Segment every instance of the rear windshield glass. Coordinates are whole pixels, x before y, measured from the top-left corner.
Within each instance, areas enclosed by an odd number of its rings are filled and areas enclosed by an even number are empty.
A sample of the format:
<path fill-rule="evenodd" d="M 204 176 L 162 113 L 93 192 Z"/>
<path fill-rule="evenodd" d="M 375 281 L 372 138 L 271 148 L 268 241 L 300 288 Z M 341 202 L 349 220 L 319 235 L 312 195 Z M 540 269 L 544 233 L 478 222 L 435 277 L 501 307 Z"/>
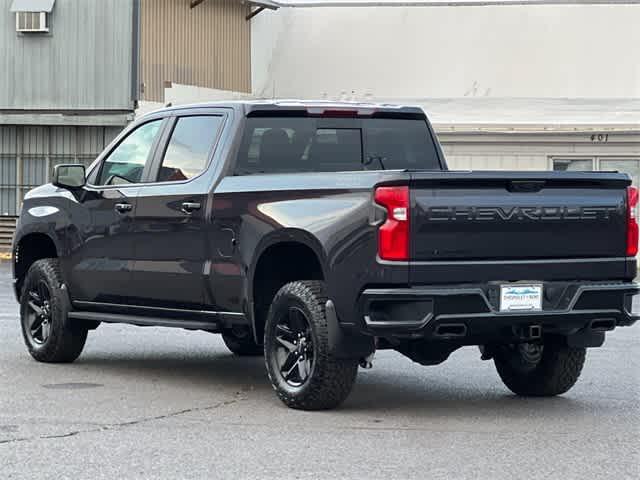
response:
<path fill-rule="evenodd" d="M 419 169 L 440 169 L 436 149 L 424 120 L 396 119 L 343 119 L 300 117 L 258 117 L 247 119 L 246 125 L 236 167 L 236 174 L 303 172 L 326 172 L 372 170 Z"/>

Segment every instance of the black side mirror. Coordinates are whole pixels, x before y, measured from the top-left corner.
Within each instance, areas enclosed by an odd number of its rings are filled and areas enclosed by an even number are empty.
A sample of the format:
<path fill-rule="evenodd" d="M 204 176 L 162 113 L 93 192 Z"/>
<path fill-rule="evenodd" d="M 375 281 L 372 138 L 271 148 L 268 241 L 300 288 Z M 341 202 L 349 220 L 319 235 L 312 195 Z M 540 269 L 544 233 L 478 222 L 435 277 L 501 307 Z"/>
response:
<path fill-rule="evenodd" d="M 55 186 L 68 189 L 75 189 L 83 187 L 86 183 L 86 179 L 85 166 L 81 164 L 61 164 L 54 167 L 52 182 Z"/>

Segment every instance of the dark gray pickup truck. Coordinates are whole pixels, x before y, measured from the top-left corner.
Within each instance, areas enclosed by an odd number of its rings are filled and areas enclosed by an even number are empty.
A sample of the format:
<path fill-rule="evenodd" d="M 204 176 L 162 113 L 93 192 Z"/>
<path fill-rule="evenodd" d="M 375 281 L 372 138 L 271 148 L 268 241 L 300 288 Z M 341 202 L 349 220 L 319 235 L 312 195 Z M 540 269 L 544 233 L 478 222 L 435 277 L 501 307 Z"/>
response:
<path fill-rule="evenodd" d="M 638 227 L 635 211 L 639 195 L 627 175 L 611 172 L 492 172 L 448 171 L 441 148 L 423 111 L 419 108 L 347 103 L 299 102 L 241 102 L 168 108 L 143 117 L 127 128 L 86 171 L 82 165 L 57 165 L 52 183 L 34 189 L 26 196 L 14 241 L 14 277 L 25 342 L 34 359 L 45 362 L 72 362 L 80 355 L 89 331 L 106 322 L 172 327 L 221 333 L 227 346 L 237 355 L 263 355 L 272 385 L 283 402 L 294 408 L 317 409 L 337 407 L 350 393 L 359 367 L 370 367 L 375 350 L 393 349 L 424 365 L 437 365 L 462 346 L 479 345 L 484 359 L 493 359 L 502 380 L 515 394 L 545 396 L 566 393 L 578 379 L 589 347 L 601 347 L 607 331 L 633 324 L 638 317 L 634 305 Z"/>

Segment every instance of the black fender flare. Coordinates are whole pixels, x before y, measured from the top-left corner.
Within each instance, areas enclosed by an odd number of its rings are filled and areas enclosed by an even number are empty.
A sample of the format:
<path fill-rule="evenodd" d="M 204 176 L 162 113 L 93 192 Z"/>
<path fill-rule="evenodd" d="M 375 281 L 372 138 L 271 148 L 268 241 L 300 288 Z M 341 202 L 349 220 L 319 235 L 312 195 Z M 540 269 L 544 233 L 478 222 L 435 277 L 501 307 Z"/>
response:
<path fill-rule="evenodd" d="M 251 328 L 256 342 L 261 343 L 261 339 L 257 338 L 257 331 L 253 287 L 257 266 L 262 255 L 270 248 L 281 243 L 295 243 L 303 245 L 313 251 L 318 259 L 320 266 L 322 270 L 323 278 L 327 278 L 327 269 L 326 254 L 323 249 L 319 240 L 312 234 L 306 231 L 295 228 L 288 228 L 275 231 L 261 239 L 253 252 L 246 276 L 246 283 L 245 288 L 247 303 L 245 307 L 245 314 L 249 319 Z"/>

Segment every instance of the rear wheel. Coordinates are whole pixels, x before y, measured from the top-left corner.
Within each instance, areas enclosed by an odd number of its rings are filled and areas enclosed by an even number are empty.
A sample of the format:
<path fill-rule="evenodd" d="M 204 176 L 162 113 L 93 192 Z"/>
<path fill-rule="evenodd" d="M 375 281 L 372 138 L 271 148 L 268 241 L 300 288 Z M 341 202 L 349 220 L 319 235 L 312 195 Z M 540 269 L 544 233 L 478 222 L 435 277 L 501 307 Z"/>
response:
<path fill-rule="evenodd" d="M 355 382 L 358 366 L 357 359 L 337 359 L 329 347 L 327 321 L 325 311 L 327 298 L 324 292 L 324 283 L 319 281 L 296 281 L 288 284 L 281 288 L 274 299 L 269 312 L 265 328 L 265 361 L 270 380 L 280 399 L 289 407 L 306 410 L 317 410 L 334 408 L 341 404 L 348 396 Z"/>
<path fill-rule="evenodd" d="M 255 342 L 252 332 L 247 328 L 234 328 L 223 333 L 222 336 L 224 343 L 231 352 L 239 356 L 258 356 L 263 354 L 263 347 Z"/>
<path fill-rule="evenodd" d="M 35 262 L 30 268 L 25 279 L 20 302 L 21 322 L 23 337 L 29 352 L 33 358 L 40 362 L 57 363 L 66 363 L 75 361 L 83 350 L 87 336 L 87 329 L 70 322 L 67 317 L 68 305 L 67 295 L 62 286 L 63 284 L 57 259 L 43 259 Z"/>
<path fill-rule="evenodd" d="M 563 394 L 573 387 L 580 375 L 583 367 L 586 355 L 586 348 L 572 348 L 556 343 L 537 344 L 531 343 L 506 346 L 498 350 L 495 355 L 494 360 L 498 373 L 505 385 L 514 393 L 521 396 L 553 396 Z"/>

